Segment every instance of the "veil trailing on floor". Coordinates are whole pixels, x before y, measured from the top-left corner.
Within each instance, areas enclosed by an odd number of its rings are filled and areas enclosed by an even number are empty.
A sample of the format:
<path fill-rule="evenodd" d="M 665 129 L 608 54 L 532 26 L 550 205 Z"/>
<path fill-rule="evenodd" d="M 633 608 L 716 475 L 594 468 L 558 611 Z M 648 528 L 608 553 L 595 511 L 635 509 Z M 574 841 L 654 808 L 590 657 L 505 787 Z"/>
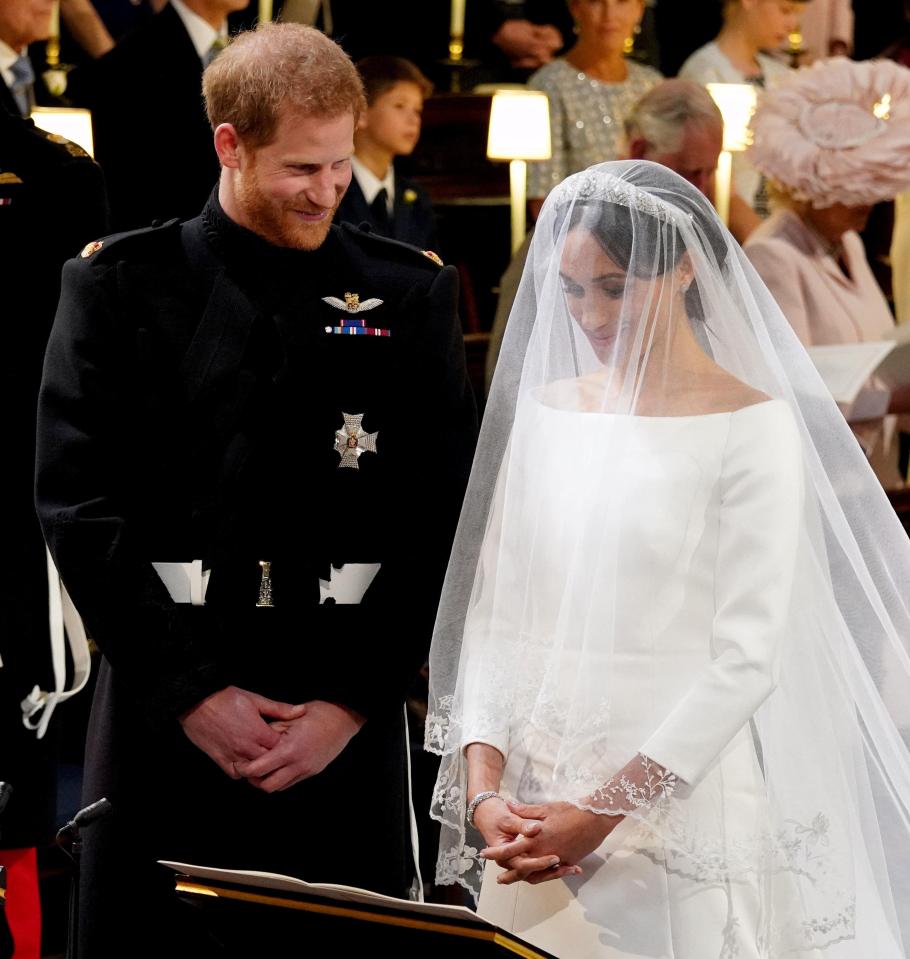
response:
<path fill-rule="evenodd" d="M 440 606 L 431 653 L 426 748 L 442 757 L 432 814 L 443 827 L 437 881 L 480 889 L 482 837 L 466 826 L 466 745 L 477 740 L 495 746 L 506 758 L 502 789 L 525 802 L 565 800 L 602 814 L 627 813 L 624 848 L 692 881 L 730 890 L 730 923 L 749 924 L 762 956 L 825 949 L 833 956 L 899 958 L 910 943 L 910 609 L 910 543 L 838 409 L 778 307 L 706 199 L 670 170 L 645 161 L 597 165 L 564 181 L 544 204 L 502 347 Z"/>

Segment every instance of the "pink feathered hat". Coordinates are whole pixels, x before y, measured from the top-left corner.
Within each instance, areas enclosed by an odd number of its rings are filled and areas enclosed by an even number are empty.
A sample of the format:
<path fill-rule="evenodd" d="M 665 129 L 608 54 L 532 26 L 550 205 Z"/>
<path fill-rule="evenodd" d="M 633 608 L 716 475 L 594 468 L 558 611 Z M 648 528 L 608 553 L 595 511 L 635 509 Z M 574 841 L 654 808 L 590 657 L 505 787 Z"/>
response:
<path fill-rule="evenodd" d="M 778 86 L 764 93 L 752 121 L 753 143 L 748 152 L 749 159 L 758 170 L 797 199 L 810 202 L 814 208 L 824 208 L 839 202 L 848 206 L 864 206 L 888 199 L 910 187 L 910 70 L 888 60 L 854 62 L 845 58 L 834 58 L 799 70 Z"/>

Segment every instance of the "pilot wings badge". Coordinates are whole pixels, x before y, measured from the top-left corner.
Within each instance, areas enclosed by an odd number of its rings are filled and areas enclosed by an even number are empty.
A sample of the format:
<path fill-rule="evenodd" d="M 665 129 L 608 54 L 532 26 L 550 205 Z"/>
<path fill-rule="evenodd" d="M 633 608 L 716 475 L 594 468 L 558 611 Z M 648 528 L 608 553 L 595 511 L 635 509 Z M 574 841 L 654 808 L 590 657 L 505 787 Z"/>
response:
<path fill-rule="evenodd" d="M 323 297 L 321 300 L 337 309 L 352 313 L 358 313 L 368 311 L 382 304 L 383 300 L 373 297 L 365 300 L 361 303 L 359 294 L 355 293 L 345 292 L 343 301 L 336 297 Z"/>

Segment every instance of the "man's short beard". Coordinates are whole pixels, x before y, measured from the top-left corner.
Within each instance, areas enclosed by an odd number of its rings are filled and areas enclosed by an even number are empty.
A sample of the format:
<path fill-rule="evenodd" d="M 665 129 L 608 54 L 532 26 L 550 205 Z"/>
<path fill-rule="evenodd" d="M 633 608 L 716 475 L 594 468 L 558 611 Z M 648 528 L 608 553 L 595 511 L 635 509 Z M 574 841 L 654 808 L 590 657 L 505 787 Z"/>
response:
<path fill-rule="evenodd" d="M 235 182 L 235 196 L 251 230 L 263 239 L 276 246 L 307 251 L 316 250 L 323 244 L 329 232 L 340 198 L 323 220 L 311 223 L 295 222 L 296 214 L 286 212 L 293 208 L 293 200 L 282 202 L 265 197 L 254 176 L 255 166 L 254 162 L 249 168 L 246 176 L 238 177 Z"/>

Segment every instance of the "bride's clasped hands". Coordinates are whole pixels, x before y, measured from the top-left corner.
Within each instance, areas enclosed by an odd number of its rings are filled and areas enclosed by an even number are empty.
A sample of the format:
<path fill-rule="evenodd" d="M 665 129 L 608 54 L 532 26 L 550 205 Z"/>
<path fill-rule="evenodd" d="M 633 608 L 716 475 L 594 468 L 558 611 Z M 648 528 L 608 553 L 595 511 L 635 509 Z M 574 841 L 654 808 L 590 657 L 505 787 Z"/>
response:
<path fill-rule="evenodd" d="M 492 797 L 476 808 L 474 821 L 488 845 L 479 853 L 483 859 L 495 862 L 505 870 L 496 879 L 501 885 L 521 881 L 536 884 L 582 873 L 580 862 L 598 847 L 624 817 L 599 814 L 564 801 L 536 804 L 523 804 L 496 797 Z"/>

